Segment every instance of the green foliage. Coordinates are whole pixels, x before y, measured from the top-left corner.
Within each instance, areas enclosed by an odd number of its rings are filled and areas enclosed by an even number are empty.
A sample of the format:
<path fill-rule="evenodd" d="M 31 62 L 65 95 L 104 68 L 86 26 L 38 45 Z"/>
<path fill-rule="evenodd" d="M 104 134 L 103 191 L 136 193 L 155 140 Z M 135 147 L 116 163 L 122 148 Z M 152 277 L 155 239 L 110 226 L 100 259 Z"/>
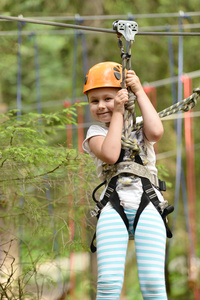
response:
<path fill-rule="evenodd" d="M 66 125 L 75 122 L 71 115 L 69 118 L 66 114 L 75 115 L 75 107 L 71 108 L 67 108 L 61 112 L 52 113 L 48 115 L 44 114 L 29 113 L 28 115 L 16 116 L 14 111 L 2 115 L 1 118 L 2 122 L 0 123 L 1 151 L 0 163 L 1 169 L 1 181 L 11 180 L 23 180 L 27 178 L 39 176 L 43 173 L 51 173 L 51 169 L 58 168 L 62 166 L 67 166 L 74 159 L 76 151 L 72 149 L 70 150 L 60 146 L 55 148 L 49 146 L 48 144 L 50 139 L 52 139 L 57 129 Z M 11 169 L 16 171 L 20 170 L 24 170 L 19 172 L 22 175 L 14 179 L 7 171 Z"/>
<path fill-rule="evenodd" d="M 172 188 L 172 183 L 169 181 L 168 181 L 170 174 L 169 176 L 169 172 L 167 168 L 165 167 L 167 166 L 161 165 L 157 165 L 158 173 L 158 175 L 159 179 L 164 180 L 166 183 L 166 187 L 168 188 Z"/>
<path fill-rule="evenodd" d="M 0 124 L 0 136 L 1 140 L 0 153 L 0 172 L 1 210 L 0 217 L 3 222 L 2 232 L 7 232 L 14 225 L 13 233 L 20 242 L 22 277 L 18 277 L 22 291 L 30 280 L 40 285 L 41 281 L 50 284 L 51 278 L 42 277 L 38 270 L 39 265 L 48 259 L 52 260 L 61 255 L 69 256 L 70 251 L 80 251 L 87 248 L 86 241 L 81 238 L 84 230 L 82 223 L 90 205 L 91 177 L 95 167 L 88 155 L 79 152 L 75 149 L 69 149 L 61 145 L 51 143 L 59 129 L 65 128 L 66 124 L 76 124 L 73 117 L 76 117 L 76 108 L 85 104 L 80 103 L 60 111 L 49 114 L 41 114 L 31 113 L 19 116 L 15 110 L 1 115 Z M 13 272 L 5 273 L 6 282 L 0 288 L 2 292 L 12 292 L 12 287 L 6 283 L 12 281 L 16 270 L 13 266 Z M 76 228 L 76 234 L 72 239 L 71 235 L 70 221 Z M 4 247 L 4 238 L 1 238 L 1 246 Z M 42 287 L 38 288 L 38 293 Z"/>
<path fill-rule="evenodd" d="M 22 26 L 22 32 L 30 31 L 31 35 L 23 35 L 21 47 L 21 75 L 22 115 L 18 116 L 14 110 L 2 115 L 0 121 L 0 170 L 1 218 L 4 224 L 0 224 L 1 233 L 14 226 L 14 236 L 21 241 L 21 262 L 23 266 L 23 272 L 18 282 L 21 287 L 34 278 L 37 287 L 37 277 L 43 280 L 37 271 L 37 263 L 60 256 L 69 257 L 71 250 L 88 250 L 88 244 L 85 235 L 85 215 L 92 204 L 90 200 L 93 187 L 96 183 L 96 174 L 93 163 L 88 156 L 66 146 L 66 124 L 75 124 L 76 110 L 74 106 L 61 112 L 64 100 L 71 100 L 72 94 L 82 100 L 83 69 L 83 45 L 79 34 L 76 48 L 73 30 L 66 30 L 64 34 L 58 28 L 27 23 Z M 17 16 L 22 13 L 24 17 L 36 16 L 39 20 L 41 16 L 72 16 L 76 14 L 85 15 L 127 15 L 157 13 L 177 13 L 181 10 L 196 13 L 200 0 L 183 1 L 178 0 L 171 5 L 170 1 L 164 0 L 144 1 L 119 0 L 103 1 L 70 1 L 22 0 L 14 2 L 10 0 L 0 0 L 1 14 Z M 132 50 L 132 67 L 140 77 L 142 83 L 154 81 L 170 77 L 168 50 L 168 37 L 142 36 L 137 35 Z M 1 111 L 16 108 L 18 57 L 18 23 L 0 21 L 0 31 L 15 31 L 15 35 L 0 36 L 0 107 Z M 116 35 L 85 33 L 88 67 L 103 60 L 121 61 Z M 171 244 L 169 262 L 183 255 L 188 259 L 189 253 L 187 244 L 189 240 L 181 195 L 176 224 L 175 236 Z M 190 72 L 200 69 L 199 61 L 197 56 L 199 45 L 199 37 L 183 37 L 183 72 Z M 167 198 L 172 205 L 174 198 L 176 167 L 176 158 L 174 154 L 158 162 L 159 174 L 167 183 Z M 187 285 L 188 274 L 184 275 L 178 270 L 170 270 L 170 279 L 171 289 L 168 299 L 193 299 L 191 288 Z M 165 133 L 158 145 L 160 152 L 176 152 L 176 135 L 173 121 L 164 121 Z M 147 18 L 136 18 L 140 29 L 149 26 L 169 26 L 178 25 L 178 17 Z M 198 182 L 200 167 L 199 145 L 200 141 L 199 120 L 194 118 L 196 189 L 196 199 L 199 199 L 200 189 Z M 157 88 L 157 110 L 160 111 L 172 104 L 170 85 Z M 40 95 L 43 114 L 37 115 L 36 83 L 34 42 L 38 44 L 39 54 Z M 99 20 L 82 20 L 80 24 L 111 29 L 113 20 Z M 138 281 L 132 289 L 132 283 L 126 278 L 128 298 L 140 299 Z M 173 37 L 174 71 L 178 76 L 178 37 Z M 199 15 L 183 19 L 184 25 L 199 23 Z M 127 265 L 129 278 L 136 277 L 136 268 L 130 270 L 129 265 L 135 265 L 135 263 Z M 75 221 L 75 235 L 72 239 L 69 226 Z M 183 165 L 186 174 L 184 135 L 183 131 Z M 199 86 L 199 77 L 193 80 L 193 87 Z M 200 205 L 197 200 L 196 211 L 198 216 Z M 200 225 L 197 221 L 197 237 L 200 232 Z M 200 257 L 200 249 L 197 245 L 196 254 Z M 193 112 L 199 112 L 198 103 Z M 70 277 L 65 274 L 63 282 Z M 38 289 L 37 300 L 41 296 Z M 10 287 L 9 282 L 3 286 Z M 190 31 L 200 31 L 194 28 Z M 50 286 L 50 277 L 47 282 Z"/>

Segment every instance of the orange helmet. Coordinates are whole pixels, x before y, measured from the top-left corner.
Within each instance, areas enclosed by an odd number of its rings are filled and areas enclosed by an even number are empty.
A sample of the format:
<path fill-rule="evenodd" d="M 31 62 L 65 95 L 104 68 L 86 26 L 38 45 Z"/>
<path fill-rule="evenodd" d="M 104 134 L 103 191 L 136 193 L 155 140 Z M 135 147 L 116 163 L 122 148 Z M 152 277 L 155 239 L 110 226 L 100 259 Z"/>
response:
<path fill-rule="evenodd" d="M 122 65 L 119 64 L 114 62 L 103 62 L 95 65 L 90 69 L 86 75 L 85 79 L 85 83 L 83 89 L 83 93 L 85 94 L 90 90 L 97 88 L 106 87 L 116 87 L 121 88 L 122 76 Z"/>

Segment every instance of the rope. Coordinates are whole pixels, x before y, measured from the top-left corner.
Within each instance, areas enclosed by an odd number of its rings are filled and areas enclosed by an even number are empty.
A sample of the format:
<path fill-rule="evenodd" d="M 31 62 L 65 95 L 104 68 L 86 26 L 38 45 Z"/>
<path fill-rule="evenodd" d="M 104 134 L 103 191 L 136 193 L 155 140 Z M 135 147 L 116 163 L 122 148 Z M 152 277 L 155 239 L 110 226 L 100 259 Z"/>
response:
<path fill-rule="evenodd" d="M 18 17 L 6 16 L 0 15 L 0 19 L 2 19 L 12 21 L 23 22 L 36 24 L 54 26 L 68 28 L 80 29 L 85 30 L 98 32 L 111 33 L 113 34 L 114 32 L 116 35 L 116 31 L 114 30 L 102 28 L 98 28 L 94 27 L 86 26 L 72 24 L 68 24 L 56 22 L 45 21 L 32 19 L 30 18 L 23 18 L 22 16 Z M 166 36 L 200 36 L 200 32 L 138 32 L 137 35 L 143 35 Z"/>
<path fill-rule="evenodd" d="M 137 23 L 133 22 L 128 23 L 125 21 L 115 21 L 113 24 L 113 29 L 115 29 L 117 33 L 118 45 L 120 49 L 122 60 L 122 83 L 121 87 L 126 88 L 125 80 L 126 74 L 125 75 L 126 64 L 127 62 L 127 70 L 131 70 L 131 48 L 134 37 L 137 32 Z M 143 127 L 143 121 L 137 124 L 136 125 L 135 103 L 136 97 L 129 87 L 128 90 L 128 102 L 125 106 L 124 120 L 124 124 L 123 131 L 121 139 L 122 148 L 132 150 L 132 154 L 136 155 L 140 152 L 140 148 L 136 140 L 131 138 L 131 132 L 139 129 Z M 187 111 L 194 107 L 200 94 L 200 88 L 196 88 L 191 96 L 165 109 L 158 114 L 160 118 L 179 112 L 182 110 L 186 112 Z M 121 36 L 123 35 L 127 43 L 128 51 L 125 53 Z M 183 38 L 181 35 L 179 38 L 179 45 Z M 181 77 L 179 73 L 179 86 L 181 82 Z M 182 49 L 182 42 L 180 47 L 180 44 L 178 48 Z M 186 16 L 182 15 L 179 19 Z M 182 33 L 182 29 L 180 25 L 180 29 Z M 182 65 L 181 68 L 182 71 Z M 180 90 L 179 93 L 180 96 Z"/>
<path fill-rule="evenodd" d="M 130 149 L 133 151 L 133 155 L 135 155 L 139 153 L 140 152 L 140 148 L 135 139 L 131 139 L 131 137 L 132 127 L 136 125 L 136 121 L 135 106 L 136 97 L 134 93 L 132 92 L 130 88 L 128 88 L 128 103 L 125 104 L 124 122 L 123 131 L 121 139 L 122 148 L 125 149 Z M 126 69 L 131 71 L 131 51 L 132 41 L 129 41 L 128 45 L 128 49 L 127 53 L 124 52 L 124 48 L 120 33 L 117 35 L 118 41 L 118 45 L 120 49 L 121 53 L 122 61 L 122 88 L 126 88 L 125 80 L 126 74 Z"/>
<path fill-rule="evenodd" d="M 191 95 L 187 98 L 182 100 L 158 113 L 159 117 L 162 118 L 163 118 L 172 114 L 178 113 L 178 112 L 182 111 L 186 112 L 193 108 L 195 106 L 200 95 L 200 87 L 197 88 L 193 90 L 193 94 Z M 137 123 L 135 127 L 132 128 L 132 131 L 135 131 L 141 129 L 143 126 L 143 121 L 140 121 L 142 122 Z"/>

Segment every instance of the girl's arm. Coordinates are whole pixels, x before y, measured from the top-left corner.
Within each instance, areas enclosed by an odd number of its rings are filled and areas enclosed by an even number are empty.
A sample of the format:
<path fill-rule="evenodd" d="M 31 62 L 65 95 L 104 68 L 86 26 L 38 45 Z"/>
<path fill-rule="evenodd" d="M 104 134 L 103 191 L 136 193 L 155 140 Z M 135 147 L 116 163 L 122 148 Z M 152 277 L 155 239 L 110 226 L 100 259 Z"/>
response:
<path fill-rule="evenodd" d="M 121 138 L 123 127 L 123 123 L 124 105 L 128 100 L 128 94 L 126 89 L 122 89 L 120 90 L 119 90 L 114 100 L 114 106 L 110 124 L 108 128 L 108 132 L 106 136 L 95 136 L 91 138 L 90 138 L 88 142 L 91 150 L 95 155 L 97 157 L 103 161 L 109 164 L 113 164 L 118 160 L 121 150 Z"/>
<path fill-rule="evenodd" d="M 131 70 L 127 72 L 126 81 L 127 86 L 130 86 L 132 90 L 135 94 L 137 98 L 138 105 L 142 115 L 144 124 L 143 131 L 148 141 L 152 142 L 156 142 L 161 139 L 164 129 L 163 131 L 163 126 L 159 116 L 158 115 L 151 102 L 144 91 L 144 90 L 137 75 L 136 75 L 134 71 Z"/>

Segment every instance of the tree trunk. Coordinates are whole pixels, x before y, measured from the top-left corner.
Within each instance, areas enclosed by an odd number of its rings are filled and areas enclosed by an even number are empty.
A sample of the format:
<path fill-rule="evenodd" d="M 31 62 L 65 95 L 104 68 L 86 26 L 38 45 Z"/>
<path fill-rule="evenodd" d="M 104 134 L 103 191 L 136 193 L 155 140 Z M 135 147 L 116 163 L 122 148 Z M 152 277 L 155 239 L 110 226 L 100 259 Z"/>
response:
<path fill-rule="evenodd" d="M 7 104 L 3 102 L 3 98 L 1 86 L 1 82 L 0 85 L 0 114 L 5 113 L 7 110 Z"/>
<path fill-rule="evenodd" d="M 9 224 L 9 225 L 4 222 L 2 218 L 0 218 L 0 290 L 2 294 L 2 289 L 9 295 L 9 291 L 11 291 L 16 284 L 16 280 L 18 277 L 20 273 L 19 246 L 18 239 L 16 238 L 17 234 L 16 233 L 16 228 L 12 225 L 14 224 Z M 2 206 L 1 209 L 2 211 Z"/>

